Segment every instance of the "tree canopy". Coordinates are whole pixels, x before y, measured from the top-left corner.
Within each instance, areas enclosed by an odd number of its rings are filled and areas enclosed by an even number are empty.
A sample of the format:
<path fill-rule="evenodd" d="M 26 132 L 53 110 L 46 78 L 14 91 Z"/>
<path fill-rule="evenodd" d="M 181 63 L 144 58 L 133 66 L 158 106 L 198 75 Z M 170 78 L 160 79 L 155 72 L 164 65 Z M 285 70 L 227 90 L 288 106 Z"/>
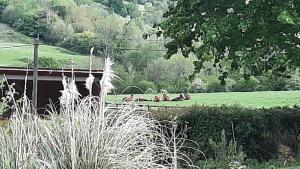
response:
<path fill-rule="evenodd" d="M 238 0 L 217 0 L 213 1 L 203 0 L 174 0 L 176 5 L 170 6 L 168 10 L 164 15 L 165 19 L 161 23 L 153 26 L 158 29 L 157 35 L 161 34 L 172 40 L 166 46 L 168 50 L 166 57 L 169 58 L 180 51 L 186 57 L 193 55 L 197 56 L 198 60 L 194 62 L 196 74 L 203 68 L 205 62 L 214 62 L 214 66 L 218 68 L 221 74 L 220 80 L 224 82 L 230 71 L 235 70 L 241 71 L 246 79 L 253 75 L 258 75 L 268 71 L 279 76 L 284 76 L 288 77 L 287 73 L 295 68 L 300 66 L 300 0 L 248 0 L 244 1 Z"/>

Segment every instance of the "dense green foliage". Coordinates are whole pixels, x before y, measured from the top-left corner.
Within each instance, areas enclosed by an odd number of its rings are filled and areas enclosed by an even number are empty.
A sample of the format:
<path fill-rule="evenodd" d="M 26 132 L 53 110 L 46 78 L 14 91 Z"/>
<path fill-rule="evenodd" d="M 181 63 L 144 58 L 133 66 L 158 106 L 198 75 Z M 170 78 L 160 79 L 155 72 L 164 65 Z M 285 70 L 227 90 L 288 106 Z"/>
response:
<path fill-rule="evenodd" d="M 0 16 L 2 14 L 3 10 L 7 7 L 8 3 L 8 1 L 6 0 L 0 0 Z"/>
<path fill-rule="evenodd" d="M 187 131 L 188 138 L 194 141 L 199 145 L 201 150 L 205 153 L 207 157 L 213 157 L 214 155 L 209 142 L 210 139 L 216 141 L 220 140 L 220 134 L 222 130 L 226 130 L 226 138 L 234 140 L 235 139 L 238 145 L 242 146 L 243 151 L 247 154 L 247 158 L 261 160 L 276 159 L 278 156 L 278 148 L 279 144 L 282 144 L 290 146 L 296 154 L 299 153 L 298 137 L 300 133 L 300 124 L 299 120 L 300 116 L 300 111 L 299 107 L 290 108 L 286 107 L 281 108 L 259 109 L 250 109 L 238 107 L 231 107 L 224 106 L 220 107 L 195 107 L 188 109 L 186 109 L 176 113 L 172 112 L 159 112 L 158 115 L 160 119 L 169 119 L 177 115 L 178 121 L 182 124 L 187 124 L 189 127 Z M 196 159 L 201 159 L 201 155 L 197 155 Z"/>
<path fill-rule="evenodd" d="M 192 63 L 193 59 L 187 60 L 179 56 L 178 56 L 169 60 L 165 60 L 161 58 L 158 59 L 148 66 L 147 73 L 149 80 L 154 82 L 158 87 L 158 92 L 162 89 L 164 89 L 172 93 L 179 93 L 188 90 L 189 85 L 188 76 L 188 75 L 192 73 L 194 67 Z"/>
<path fill-rule="evenodd" d="M 54 68 L 58 69 L 62 67 L 67 67 L 64 65 L 70 64 L 67 60 L 63 60 L 59 61 L 54 59 L 50 57 L 40 57 L 38 61 L 38 63 L 39 67 L 44 68 Z M 33 67 L 33 62 L 32 59 L 28 66 L 31 67 Z"/>
<path fill-rule="evenodd" d="M 123 0 L 109 0 L 106 5 L 110 7 L 117 13 L 124 17 L 126 17 L 127 13 L 126 9 L 123 3 Z"/>
<path fill-rule="evenodd" d="M 81 53 L 87 53 L 83 48 L 88 48 L 97 44 L 100 43 L 97 47 L 97 51 L 101 52 L 106 45 L 109 44 L 108 48 L 115 47 L 136 47 L 137 44 L 141 45 L 142 35 L 143 31 L 151 30 L 151 23 L 147 24 L 147 17 L 152 17 L 152 15 L 142 16 L 141 11 L 144 6 L 140 5 L 133 1 L 129 2 L 118 0 L 109 1 L 79 0 L 74 1 L 72 0 L 57 1 L 43 0 L 37 2 L 33 0 L 26 1 L 6 0 L 0 0 L 1 17 L 1 21 L 10 25 L 10 26 L 23 33 L 30 36 L 35 37 L 39 34 L 42 39 L 48 43 L 64 44 L 65 47 L 81 48 L 76 50 Z M 163 11 L 166 7 L 166 1 L 155 1 L 147 3 L 155 10 Z M 127 46 L 130 42 L 134 42 L 134 45 Z M 165 4 L 163 9 L 160 4 Z M 162 17 L 157 17 L 158 19 Z"/>
<path fill-rule="evenodd" d="M 270 73 L 264 73 L 263 75 L 250 77 L 249 79 L 245 80 L 242 74 L 236 73 L 232 73 L 227 77 L 225 85 L 220 84 L 219 76 L 220 74 L 214 70 L 210 68 L 206 68 L 198 74 L 192 82 L 189 89 L 190 92 L 198 93 L 201 92 L 249 92 L 258 91 L 282 91 L 299 90 L 300 79 L 299 78 L 299 71 L 292 72 L 293 76 L 290 78 L 279 77 Z"/>
<path fill-rule="evenodd" d="M 168 58 L 180 51 L 186 58 L 192 54 L 196 55 L 199 60 L 194 63 L 196 67 L 195 73 L 198 73 L 203 67 L 205 62 L 213 61 L 216 68 L 221 72 L 220 79 L 224 84 L 230 70 L 238 71 L 244 74 L 244 79 L 249 79 L 250 75 L 258 75 L 268 71 L 278 76 L 287 77 L 289 72 L 295 68 L 300 66 L 299 58 L 300 54 L 300 39 L 299 35 L 300 19 L 300 1 L 296 0 L 245 0 L 232 0 L 228 1 L 220 0 L 215 1 L 197 0 L 174 0 L 177 4 L 169 7 L 169 10 L 164 15 L 166 19 L 158 25 L 158 34 L 163 33 L 164 36 L 173 39 L 166 46 L 168 50 L 166 57 Z"/>

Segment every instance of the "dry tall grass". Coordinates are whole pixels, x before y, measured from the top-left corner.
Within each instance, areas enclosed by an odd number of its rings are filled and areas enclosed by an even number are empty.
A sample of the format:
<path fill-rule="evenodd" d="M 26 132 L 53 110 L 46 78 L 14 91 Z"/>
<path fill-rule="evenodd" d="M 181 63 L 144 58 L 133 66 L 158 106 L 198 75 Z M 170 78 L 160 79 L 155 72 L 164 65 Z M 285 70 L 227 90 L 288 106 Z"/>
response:
<path fill-rule="evenodd" d="M 101 92 L 99 97 L 90 96 L 80 99 L 75 83 L 73 78 L 69 79 L 64 78 L 63 83 L 64 87 L 61 98 L 61 107 L 59 111 L 52 108 L 47 109 L 50 115 L 47 120 L 39 118 L 32 110 L 28 100 L 25 96 L 20 102 L 14 102 L 14 113 L 11 119 L 10 125 L 6 128 L 0 128 L 0 168 L 7 169 L 105 169 L 156 169 L 179 168 L 178 165 L 180 159 L 184 158 L 189 167 L 194 168 L 189 164 L 189 160 L 180 153 L 176 143 L 177 137 L 174 132 L 172 138 L 166 136 L 159 122 L 153 118 L 149 118 L 149 114 L 145 109 L 138 107 L 133 104 L 128 104 L 120 109 L 115 109 L 109 105 L 105 105 L 105 99 L 108 92 L 113 89 L 111 81 L 114 77 L 113 71 L 111 68 L 112 62 L 107 58 L 103 77 L 101 81 Z M 87 81 L 86 87 L 90 90 L 94 79 L 91 75 Z"/>

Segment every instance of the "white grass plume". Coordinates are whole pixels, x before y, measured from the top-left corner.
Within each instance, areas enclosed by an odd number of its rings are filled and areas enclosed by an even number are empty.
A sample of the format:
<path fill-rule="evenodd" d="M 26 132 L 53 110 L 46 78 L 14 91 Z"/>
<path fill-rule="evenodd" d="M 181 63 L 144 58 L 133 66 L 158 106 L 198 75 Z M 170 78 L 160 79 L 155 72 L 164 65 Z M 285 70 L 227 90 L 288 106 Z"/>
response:
<path fill-rule="evenodd" d="M 86 80 L 85 87 L 89 90 L 90 96 L 92 92 L 92 88 L 94 81 L 95 77 L 91 74 L 89 74 L 89 76 Z"/>
<path fill-rule="evenodd" d="M 81 95 L 78 91 L 76 86 L 75 81 L 76 80 L 68 78 L 64 76 L 63 77 L 62 83 L 63 85 L 63 90 L 61 92 L 60 103 L 65 106 L 72 103 L 73 101 L 78 99 Z"/>
<path fill-rule="evenodd" d="M 105 64 L 103 72 L 103 76 L 100 82 L 101 90 L 101 95 L 104 97 L 106 97 L 107 94 L 110 93 L 111 90 L 115 88 L 114 87 L 112 83 L 112 80 L 116 77 L 112 68 L 113 62 L 112 62 L 110 57 L 108 57 L 107 59 L 106 57 Z"/>
<path fill-rule="evenodd" d="M 92 92 L 92 88 L 94 81 L 95 78 L 92 74 L 92 59 L 94 48 L 95 47 L 91 48 L 90 52 L 89 61 L 89 66 L 90 64 L 89 71 L 89 76 L 86 80 L 85 86 L 89 91 L 89 95 L 91 98 Z"/>

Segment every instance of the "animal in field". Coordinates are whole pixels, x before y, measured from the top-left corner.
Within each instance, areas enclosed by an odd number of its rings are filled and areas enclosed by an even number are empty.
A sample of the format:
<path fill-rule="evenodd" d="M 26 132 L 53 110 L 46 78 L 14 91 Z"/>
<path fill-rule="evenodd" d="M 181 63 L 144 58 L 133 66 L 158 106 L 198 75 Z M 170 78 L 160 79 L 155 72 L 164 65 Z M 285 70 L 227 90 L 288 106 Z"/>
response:
<path fill-rule="evenodd" d="M 192 99 L 191 95 L 189 95 L 186 91 L 184 94 L 184 100 L 191 100 Z"/>
<path fill-rule="evenodd" d="M 164 92 L 162 99 L 162 101 L 171 101 L 170 97 L 165 93 Z"/>
<path fill-rule="evenodd" d="M 125 97 L 124 96 L 123 101 L 128 102 L 134 101 L 133 100 L 133 94 L 129 95 L 131 96 Z"/>
<path fill-rule="evenodd" d="M 153 101 L 156 102 L 160 102 L 161 100 L 162 99 L 158 96 L 155 96 Z"/>
<path fill-rule="evenodd" d="M 179 96 L 171 100 L 172 101 L 183 101 L 184 100 L 184 96 L 185 95 L 181 94 Z"/>

